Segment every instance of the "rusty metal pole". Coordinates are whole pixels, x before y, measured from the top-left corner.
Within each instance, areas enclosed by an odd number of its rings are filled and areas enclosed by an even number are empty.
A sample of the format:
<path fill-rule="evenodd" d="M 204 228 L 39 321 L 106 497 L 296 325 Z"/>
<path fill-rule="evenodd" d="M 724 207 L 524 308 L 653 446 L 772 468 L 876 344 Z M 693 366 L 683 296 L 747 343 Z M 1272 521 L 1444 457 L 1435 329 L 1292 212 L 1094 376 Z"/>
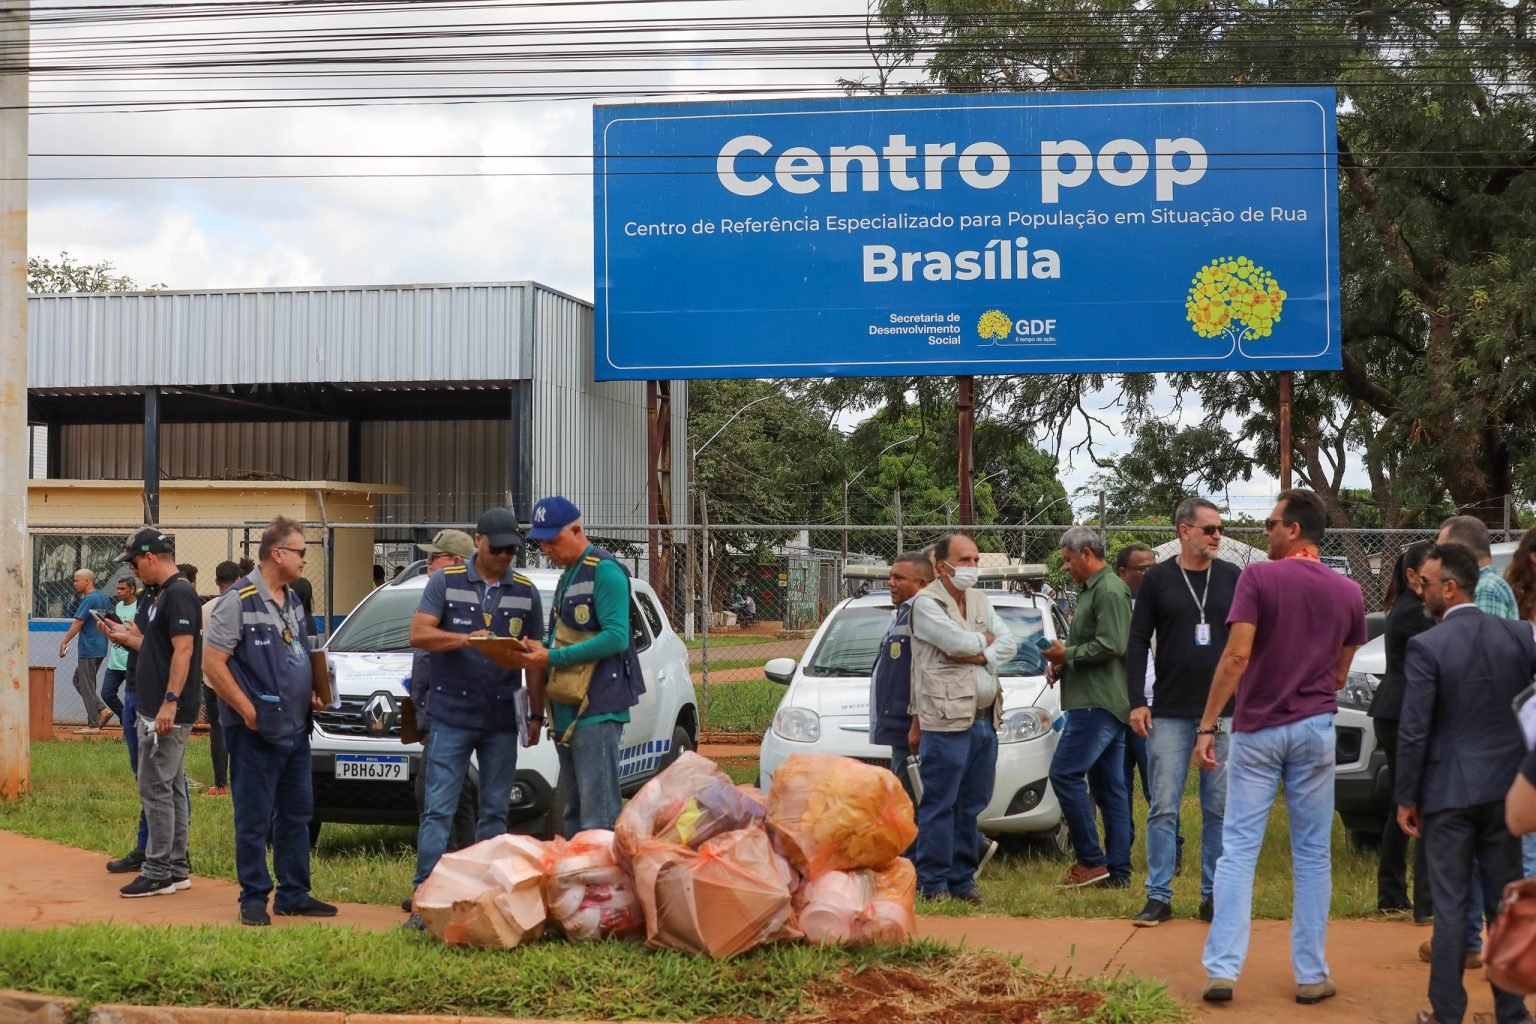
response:
<path fill-rule="evenodd" d="M 958 463 L 957 496 L 959 526 L 963 529 L 974 525 L 972 447 L 974 427 L 973 391 L 975 378 L 961 375 L 957 378 L 958 448 Z"/>
<path fill-rule="evenodd" d="M 1279 456 L 1280 486 L 1282 490 L 1290 490 L 1293 485 L 1292 452 L 1292 414 L 1293 404 L 1292 395 L 1293 375 L 1291 371 L 1280 371 L 1279 376 Z"/>
<path fill-rule="evenodd" d="M 0 440 L 0 566 L 4 567 L 5 583 L 0 588 L 0 735 L 0 801 L 15 801 L 28 791 L 30 782 L 28 631 L 32 580 L 27 528 L 28 435 L 27 422 L 28 369 L 26 281 L 29 26 L 30 0 L 13 0 L 0 8 Z"/>

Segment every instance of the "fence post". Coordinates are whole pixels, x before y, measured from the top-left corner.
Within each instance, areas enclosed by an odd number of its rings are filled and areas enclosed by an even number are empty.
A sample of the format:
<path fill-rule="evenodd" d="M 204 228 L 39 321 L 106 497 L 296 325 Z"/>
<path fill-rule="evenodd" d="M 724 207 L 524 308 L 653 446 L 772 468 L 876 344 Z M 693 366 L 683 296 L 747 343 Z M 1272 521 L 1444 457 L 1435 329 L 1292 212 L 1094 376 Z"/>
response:
<path fill-rule="evenodd" d="M 326 526 L 324 532 L 325 588 L 326 592 L 325 601 L 326 614 L 323 632 L 328 640 L 332 632 L 334 621 L 334 590 L 335 568 L 334 527 Z"/>
<path fill-rule="evenodd" d="M 903 517 L 901 488 L 897 486 L 893 491 L 894 514 L 896 529 L 896 551 L 892 561 L 905 551 L 904 540 Z"/>
<path fill-rule="evenodd" d="M 701 610 L 701 686 L 700 735 L 705 734 L 709 724 L 710 682 L 709 677 L 709 631 L 711 596 L 711 561 L 708 514 L 705 493 L 701 488 L 699 496 L 700 529 L 702 540 L 702 568 L 703 578 Z"/>
<path fill-rule="evenodd" d="M 1513 500 L 1513 496 L 1507 493 L 1504 497 L 1503 509 L 1504 525 L 1504 540 L 1507 542 L 1512 540 Z"/>
<path fill-rule="evenodd" d="M 1105 492 L 1101 491 L 1099 494 L 1099 532 L 1101 540 L 1107 545 L 1107 501 Z"/>

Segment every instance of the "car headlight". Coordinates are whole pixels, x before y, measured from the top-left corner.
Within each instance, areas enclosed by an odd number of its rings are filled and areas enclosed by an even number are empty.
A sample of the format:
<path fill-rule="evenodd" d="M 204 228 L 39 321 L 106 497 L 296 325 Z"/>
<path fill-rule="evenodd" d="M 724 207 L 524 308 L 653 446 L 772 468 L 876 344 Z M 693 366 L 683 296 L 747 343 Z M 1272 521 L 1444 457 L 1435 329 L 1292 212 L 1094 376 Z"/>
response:
<path fill-rule="evenodd" d="M 1051 732 L 1053 719 L 1050 711 L 1037 707 L 1030 707 L 1004 711 L 998 733 L 998 743 L 1010 743 L 1026 741 L 1039 738 Z"/>
<path fill-rule="evenodd" d="M 819 717 L 815 712 L 799 707 L 788 706 L 780 709 L 775 715 L 772 728 L 775 734 L 788 741 L 807 743 L 815 742 L 819 739 L 820 731 Z"/>
<path fill-rule="evenodd" d="M 1368 710 L 1380 681 L 1378 676 L 1369 673 L 1351 672 L 1347 675 L 1345 686 L 1338 694 L 1337 700 L 1340 706 L 1359 710 Z"/>

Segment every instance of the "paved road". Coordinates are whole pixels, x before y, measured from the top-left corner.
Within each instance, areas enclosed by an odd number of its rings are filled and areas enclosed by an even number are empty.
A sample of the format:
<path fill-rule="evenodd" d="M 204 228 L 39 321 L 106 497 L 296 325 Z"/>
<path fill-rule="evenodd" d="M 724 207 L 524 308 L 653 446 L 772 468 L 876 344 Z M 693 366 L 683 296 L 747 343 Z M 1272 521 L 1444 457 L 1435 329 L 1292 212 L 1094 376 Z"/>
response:
<path fill-rule="evenodd" d="M 1207 929 L 1197 922 L 1180 920 L 1149 930 L 1134 929 L 1123 921 L 925 917 L 919 920 L 921 935 L 1014 953 L 1038 968 L 1089 976 L 1123 971 L 1167 981 L 1173 994 L 1197 1006 L 1199 1019 L 1244 1024 L 1285 1021 L 1316 1024 L 1406 1024 L 1422 1006 L 1428 968 L 1416 959 L 1416 947 L 1429 933 L 1406 922 L 1346 921 L 1333 923 L 1329 935 L 1330 964 L 1341 990 L 1339 997 L 1310 1008 L 1295 1005 L 1289 962 L 1288 922 L 1256 922 L 1249 962 L 1232 1005 L 1212 1009 L 1199 1003 L 1200 951 Z M 46 928 L 81 922 L 113 920 L 149 924 L 236 924 L 238 887 L 234 883 L 197 877 L 191 890 L 174 895 L 129 901 L 116 894 L 125 879 L 104 872 L 105 856 L 0 831 L 0 928 Z M 344 903 L 338 917 L 326 920 L 273 918 L 277 927 L 321 927 L 347 925 L 369 928 L 397 927 L 404 918 L 398 908 Z M 1479 973 L 1467 975 L 1474 1012 L 1491 1010 L 1491 999 Z"/>

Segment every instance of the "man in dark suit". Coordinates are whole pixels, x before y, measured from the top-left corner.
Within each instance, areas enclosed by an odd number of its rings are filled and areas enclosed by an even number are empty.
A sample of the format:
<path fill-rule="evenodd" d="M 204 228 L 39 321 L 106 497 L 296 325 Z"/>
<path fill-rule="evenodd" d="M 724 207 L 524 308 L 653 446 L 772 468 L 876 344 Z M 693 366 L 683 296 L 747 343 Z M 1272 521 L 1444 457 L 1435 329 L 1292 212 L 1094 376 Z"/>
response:
<path fill-rule="evenodd" d="M 1433 1012 L 1419 1012 L 1419 1024 L 1462 1024 L 1468 999 L 1461 980 L 1466 945 L 1465 920 L 1471 887 L 1480 884 L 1485 907 L 1498 908 L 1503 886 L 1521 877 L 1521 846 L 1506 828 L 1504 799 L 1526 753 L 1523 735 L 1510 704 L 1536 671 L 1536 646 L 1529 625 L 1484 614 L 1473 604 L 1479 572 L 1476 556 L 1462 545 L 1444 544 L 1435 546 L 1421 568 L 1425 608 L 1441 624 L 1409 640 L 1405 664 L 1406 688 L 1399 728 L 1396 791 L 1399 823 L 1405 832 L 1426 842 L 1430 883 L 1435 907 L 1429 997 Z M 1519 996 L 1493 988 L 1498 1024 L 1523 1024 L 1530 1019 Z"/>

